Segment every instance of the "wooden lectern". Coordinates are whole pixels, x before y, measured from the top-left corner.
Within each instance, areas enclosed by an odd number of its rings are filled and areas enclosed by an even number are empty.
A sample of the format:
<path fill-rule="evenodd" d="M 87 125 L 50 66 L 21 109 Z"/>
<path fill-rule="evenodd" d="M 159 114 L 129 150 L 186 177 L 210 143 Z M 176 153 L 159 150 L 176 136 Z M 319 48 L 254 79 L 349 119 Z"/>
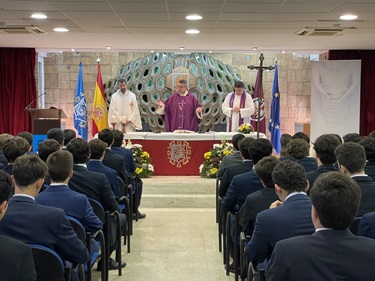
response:
<path fill-rule="evenodd" d="M 33 116 L 32 129 L 32 133 L 35 135 L 45 135 L 49 129 L 54 128 L 61 128 L 61 119 L 64 118 L 68 118 L 62 109 L 53 108 L 45 109 L 35 109 L 29 108 L 28 110 L 31 115 Z"/>

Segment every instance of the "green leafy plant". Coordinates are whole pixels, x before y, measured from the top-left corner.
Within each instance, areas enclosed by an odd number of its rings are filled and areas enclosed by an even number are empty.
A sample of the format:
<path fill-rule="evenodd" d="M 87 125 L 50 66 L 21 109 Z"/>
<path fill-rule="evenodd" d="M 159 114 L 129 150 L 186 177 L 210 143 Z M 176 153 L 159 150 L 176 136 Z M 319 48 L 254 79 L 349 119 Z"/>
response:
<path fill-rule="evenodd" d="M 233 146 L 230 142 L 229 144 L 225 139 L 223 140 L 222 140 L 221 144 L 215 144 L 213 145 L 213 149 L 205 153 L 204 154 L 204 162 L 200 165 L 199 169 L 201 177 L 208 178 L 215 178 L 221 162 L 224 156 L 228 155 L 233 153 L 234 149 L 233 150 Z"/>

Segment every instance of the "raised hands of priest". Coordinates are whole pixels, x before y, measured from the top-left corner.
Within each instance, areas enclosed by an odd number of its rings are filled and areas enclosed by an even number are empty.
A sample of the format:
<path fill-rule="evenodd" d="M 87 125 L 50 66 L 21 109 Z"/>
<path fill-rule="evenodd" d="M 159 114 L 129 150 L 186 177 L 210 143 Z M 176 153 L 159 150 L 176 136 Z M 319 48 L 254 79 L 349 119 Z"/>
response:
<path fill-rule="evenodd" d="M 199 119 L 203 119 L 203 108 L 202 107 L 198 107 L 196 110 L 196 114 Z"/>
<path fill-rule="evenodd" d="M 164 103 L 163 102 L 159 100 L 156 104 L 159 106 L 157 107 L 163 107 L 164 105 Z"/>

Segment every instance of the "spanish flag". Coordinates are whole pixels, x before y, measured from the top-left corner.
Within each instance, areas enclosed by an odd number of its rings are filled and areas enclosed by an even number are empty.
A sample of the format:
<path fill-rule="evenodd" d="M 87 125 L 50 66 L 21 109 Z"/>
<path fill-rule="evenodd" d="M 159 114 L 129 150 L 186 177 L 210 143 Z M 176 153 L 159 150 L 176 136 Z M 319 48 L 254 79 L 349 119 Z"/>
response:
<path fill-rule="evenodd" d="M 92 119 L 92 134 L 93 136 L 102 130 L 106 128 L 108 128 L 108 112 L 106 104 L 103 86 L 101 72 L 100 67 L 100 63 L 98 63 L 98 70 L 96 83 L 94 99 L 93 104 Z"/>

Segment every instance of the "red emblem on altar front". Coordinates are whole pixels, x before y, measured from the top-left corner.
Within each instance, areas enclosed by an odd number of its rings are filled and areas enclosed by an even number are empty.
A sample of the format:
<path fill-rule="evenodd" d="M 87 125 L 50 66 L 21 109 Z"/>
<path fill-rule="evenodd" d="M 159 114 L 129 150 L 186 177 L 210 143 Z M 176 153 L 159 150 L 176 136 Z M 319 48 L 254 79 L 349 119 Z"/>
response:
<path fill-rule="evenodd" d="M 188 142 L 186 141 L 172 141 L 167 148 L 167 155 L 170 163 L 178 168 L 181 168 L 182 166 L 187 164 L 191 158 L 190 156 L 191 154 L 191 148 Z"/>

